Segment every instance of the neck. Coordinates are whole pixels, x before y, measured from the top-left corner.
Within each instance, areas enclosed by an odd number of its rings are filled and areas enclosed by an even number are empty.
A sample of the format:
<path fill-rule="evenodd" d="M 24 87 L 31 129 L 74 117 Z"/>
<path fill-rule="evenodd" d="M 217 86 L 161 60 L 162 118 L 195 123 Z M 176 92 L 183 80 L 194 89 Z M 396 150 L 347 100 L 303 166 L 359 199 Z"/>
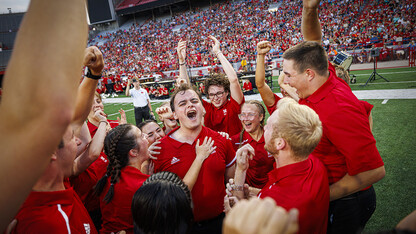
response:
<path fill-rule="evenodd" d="M 281 150 L 278 155 L 273 155 L 275 158 L 276 164 L 276 168 L 279 168 L 284 166 L 301 162 L 307 159 L 308 157 L 303 158 L 294 156 L 292 152 L 284 150 Z"/>
<path fill-rule="evenodd" d="M 140 156 L 141 157 L 137 157 L 136 160 L 133 160 L 133 158 L 130 158 L 130 161 L 128 165 L 129 166 L 133 167 L 139 170 L 141 170 L 141 167 L 144 161 L 146 161 L 148 157 L 144 157 Z M 147 150 L 146 153 L 148 153 Z"/>
<path fill-rule="evenodd" d="M 330 74 L 329 75 L 329 70 L 328 73 L 326 76 L 316 76 L 311 84 L 309 91 L 306 97 L 308 97 L 317 91 L 328 79 Z"/>
<path fill-rule="evenodd" d="M 50 165 L 45 172 L 41 177 L 35 184 L 32 189 L 33 189 L 33 191 L 45 192 L 52 191 L 56 191 L 65 190 L 65 187 L 63 182 L 64 180 L 64 175 L 60 171 L 54 170 L 53 170 Z"/>
<path fill-rule="evenodd" d="M 249 134 L 255 141 L 259 141 L 262 136 L 263 136 L 263 132 L 264 132 L 262 127 L 260 125 L 255 131 L 251 132 L 249 132 Z"/>
<path fill-rule="evenodd" d="M 193 143 L 200 133 L 202 129 L 202 125 L 200 125 L 195 129 L 189 129 L 182 127 L 181 127 L 175 132 L 171 135 L 172 137 L 178 141 L 186 143 L 193 144 Z"/>

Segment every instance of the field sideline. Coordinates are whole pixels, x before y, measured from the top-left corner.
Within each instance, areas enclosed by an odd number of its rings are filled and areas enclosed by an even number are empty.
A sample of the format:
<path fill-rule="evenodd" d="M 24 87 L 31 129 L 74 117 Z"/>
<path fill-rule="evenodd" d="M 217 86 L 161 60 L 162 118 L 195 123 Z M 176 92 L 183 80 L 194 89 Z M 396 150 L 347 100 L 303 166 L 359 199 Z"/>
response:
<path fill-rule="evenodd" d="M 373 233 L 378 231 L 391 229 L 404 217 L 411 212 L 416 209 L 416 185 L 415 181 L 416 173 L 416 159 L 415 155 L 416 149 L 416 99 L 391 99 L 386 101 L 382 99 L 364 99 L 374 105 L 373 111 L 374 127 L 373 131 L 379 151 L 384 161 L 387 173 L 384 179 L 374 185 L 377 193 L 377 208 L 374 214 L 366 226 L 365 233 Z M 365 82 L 373 70 L 354 71 L 350 73 L 357 75 L 357 84 L 351 85 L 353 90 L 399 89 L 416 89 L 416 68 L 398 68 L 396 69 L 377 69 L 378 73 L 391 81 L 389 82 L 379 79 L 365 87 L 359 86 Z M 134 115 L 131 103 L 110 103 L 105 105 L 105 110 L 110 119 L 116 119 L 117 111 L 122 107 L 126 112 L 129 123 L 134 123 Z M 153 109 L 161 105 L 160 101 L 152 104 Z M 273 92 L 280 92 L 276 86 Z"/>

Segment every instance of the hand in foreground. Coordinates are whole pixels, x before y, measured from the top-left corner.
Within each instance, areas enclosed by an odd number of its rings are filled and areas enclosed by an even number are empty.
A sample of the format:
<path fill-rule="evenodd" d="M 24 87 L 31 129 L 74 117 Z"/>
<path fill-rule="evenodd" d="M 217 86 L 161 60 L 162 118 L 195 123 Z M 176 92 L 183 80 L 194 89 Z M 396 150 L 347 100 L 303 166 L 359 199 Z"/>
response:
<path fill-rule="evenodd" d="M 298 213 L 297 209 L 291 209 L 288 213 L 284 208 L 277 206 L 274 200 L 270 198 L 261 199 L 257 198 L 253 198 L 249 200 L 243 200 L 237 203 L 228 213 L 224 220 L 223 229 L 223 234 L 273 234 L 292 234 L 297 232 L 299 228 L 298 221 Z"/>

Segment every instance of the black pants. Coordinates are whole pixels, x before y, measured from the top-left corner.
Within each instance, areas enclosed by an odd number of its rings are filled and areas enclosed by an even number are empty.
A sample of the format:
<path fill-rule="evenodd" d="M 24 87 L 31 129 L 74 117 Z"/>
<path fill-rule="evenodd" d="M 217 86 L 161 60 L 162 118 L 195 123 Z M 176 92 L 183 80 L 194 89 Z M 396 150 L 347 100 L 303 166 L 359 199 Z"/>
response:
<path fill-rule="evenodd" d="M 149 106 L 147 105 L 143 107 L 134 107 L 134 109 L 136 125 L 137 126 L 144 120 L 146 120 L 151 119 L 150 110 Z"/>
<path fill-rule="evenodd" d="M 327 233 L 331 233 L 336 234 L 341 233 L 352 234 L 361 233 L 363 230 L 367 222 L 370 218 L 374 212 L 376 208 L 376 195 L 373 187 L 366 190 L 357 192 L 348 196 L 339 199 L 334 201 L 330 202 L 328 218 L 329 217 Z"/>
<path fill-rule="evenodd" d="M 221 234 L 222 232 L 222 226 L 225 215 L 226 214 L 222 213 L 220 215 L 212 219 L 198 222 L 195 222 L 192 226 L 191 231 L 188 233 L 195 234 Z"/>

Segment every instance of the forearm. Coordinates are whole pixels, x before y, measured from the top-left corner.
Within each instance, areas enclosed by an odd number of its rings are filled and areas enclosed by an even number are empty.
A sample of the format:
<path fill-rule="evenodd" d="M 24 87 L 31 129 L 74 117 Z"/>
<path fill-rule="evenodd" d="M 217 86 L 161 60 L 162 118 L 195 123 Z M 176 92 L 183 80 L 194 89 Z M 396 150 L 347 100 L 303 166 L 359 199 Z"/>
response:
<path fill-rule="evenodd" d="M 255 80 L 257 88 L 261 96 L 263 101 L 266 106 L 271 106 L 273 105 L 275 100 L 273 91 L 270 88 L 266 83 L 265 80 L 265 55 L 258 55 L 257 58 L 256 70 L 255 75 Z"/>
<path fill-rule="evenodd" d="M 0 147 L 2 151 L 1 157 L 8 160 L 2 160 L 0 177 L 4 178 L 9 177 L 14 179 L 0 184 L 1 197 L 0 202 L 2 209 L 0 216 L 0 229 L 3 230 L 26 198 L 35 182 L 44 171 L 71 120 L 73 113 L 79 78 L 81 74 L 83 51 L 86 47 L 87 31 L 85 4 L 84 0 L 62 1 L 32 0 L 19 29 L 14 48 L 3 82 L 3 94 L 0 106 L 0 130 L 1 134 Z M 28 87 L 22 92 L 18 91 L 23 87 Z"/>
<path fill-rule="evenodd" d="M 151 104 L 150 99 L 148 99 L 148 105 L 151 113 L 152 112 L 153 112 Z"/>
<path fill-rule="evenodd" d="M 219 60 L 230 83 L 237 82 L 238 84 L 238 78 L 236 73 L 230 62 L 227 59 L 221 51 L 217 53 L 217 57 Z"/>
<path fill-rule="evenodd" d="M 80 127 L 85 121 L 86 120 L 91 109 L 92 103 L 94 99 L 94 95 L 96 87 L 98 83 L 98 80 L 95 80 L 90 78 L 84 77 L 84 78 L 78 89 L 78 94 L 76 100 L 75 110 L 74 115 L 72 120 L 72 124 L 75 124 L 76 127 Z"/>
<path fill-rule="evenodd" d="M 101 121 L 95 134 L 87 149 L 83 154 L 76 158 L 74 162 L 74 166 L 73 173 L 74 176 L 78 175 L 84 171 L 98 158 L 102 151 L 104 146 L 104 139 L 106 135 L 106 127 L 108 123 L 104 122 L 106 121 Z"/>
<path fill-rule="evenodd" d="M 319 43 L 321 43 L 322 35 L 321 28 L 319 20 L 318 8 L 313 8 L 303 7 L 302 16 L 301 30 L 305 41 L 315 41 Z"/>
<path fill-rule="evenodd" d="M 243 199 L 244 198 L 244 194 L 243 187 L 245 183 L 246 175 L 246 170 L 241 170 L 237 165 L 236 171 L 235 169 L 234 183 L 237 189 L 238 190 L 235 190 L 233 194 L 239 199 Z"/>
<path fill-rule="evenodd" d="M 179 70 L 179 78 L 182 79 L 186 80 L 187 84 L 190 85 L 191 85 L 189 77 L 187 71 L 185 62 L 179 64 L 183 64 L 184 65 L 180 65 Z"/>
<path fill-rule="evenodd" d="M 128 84 L 126 88 L 125 94 L 126 96 L 130 96 L 130 84 Z"/>
<path fill-rule="evenodd" d="M 193 162 L 191 166 L 186 174 L 183 179 L 184 183 L 188 186 L 189 190 L 192 191 L 192 189 L 197 179 L 201 168 L 203 163 L 203 159 L 202 162 L 200 159 L 196 158 Z"/>
<path fill-rule="evenodd" d="M 330 186 L 330 199 L 331 201 L 347 196 L 351 194 L 359 191 L 375 183 L 384 177 L 385 173 L 385 168 L 383 166 L 378 168 L 368 171 L 357 174 L 358 175 L 351 176 L 347 174 L 340 180 Z"/>

